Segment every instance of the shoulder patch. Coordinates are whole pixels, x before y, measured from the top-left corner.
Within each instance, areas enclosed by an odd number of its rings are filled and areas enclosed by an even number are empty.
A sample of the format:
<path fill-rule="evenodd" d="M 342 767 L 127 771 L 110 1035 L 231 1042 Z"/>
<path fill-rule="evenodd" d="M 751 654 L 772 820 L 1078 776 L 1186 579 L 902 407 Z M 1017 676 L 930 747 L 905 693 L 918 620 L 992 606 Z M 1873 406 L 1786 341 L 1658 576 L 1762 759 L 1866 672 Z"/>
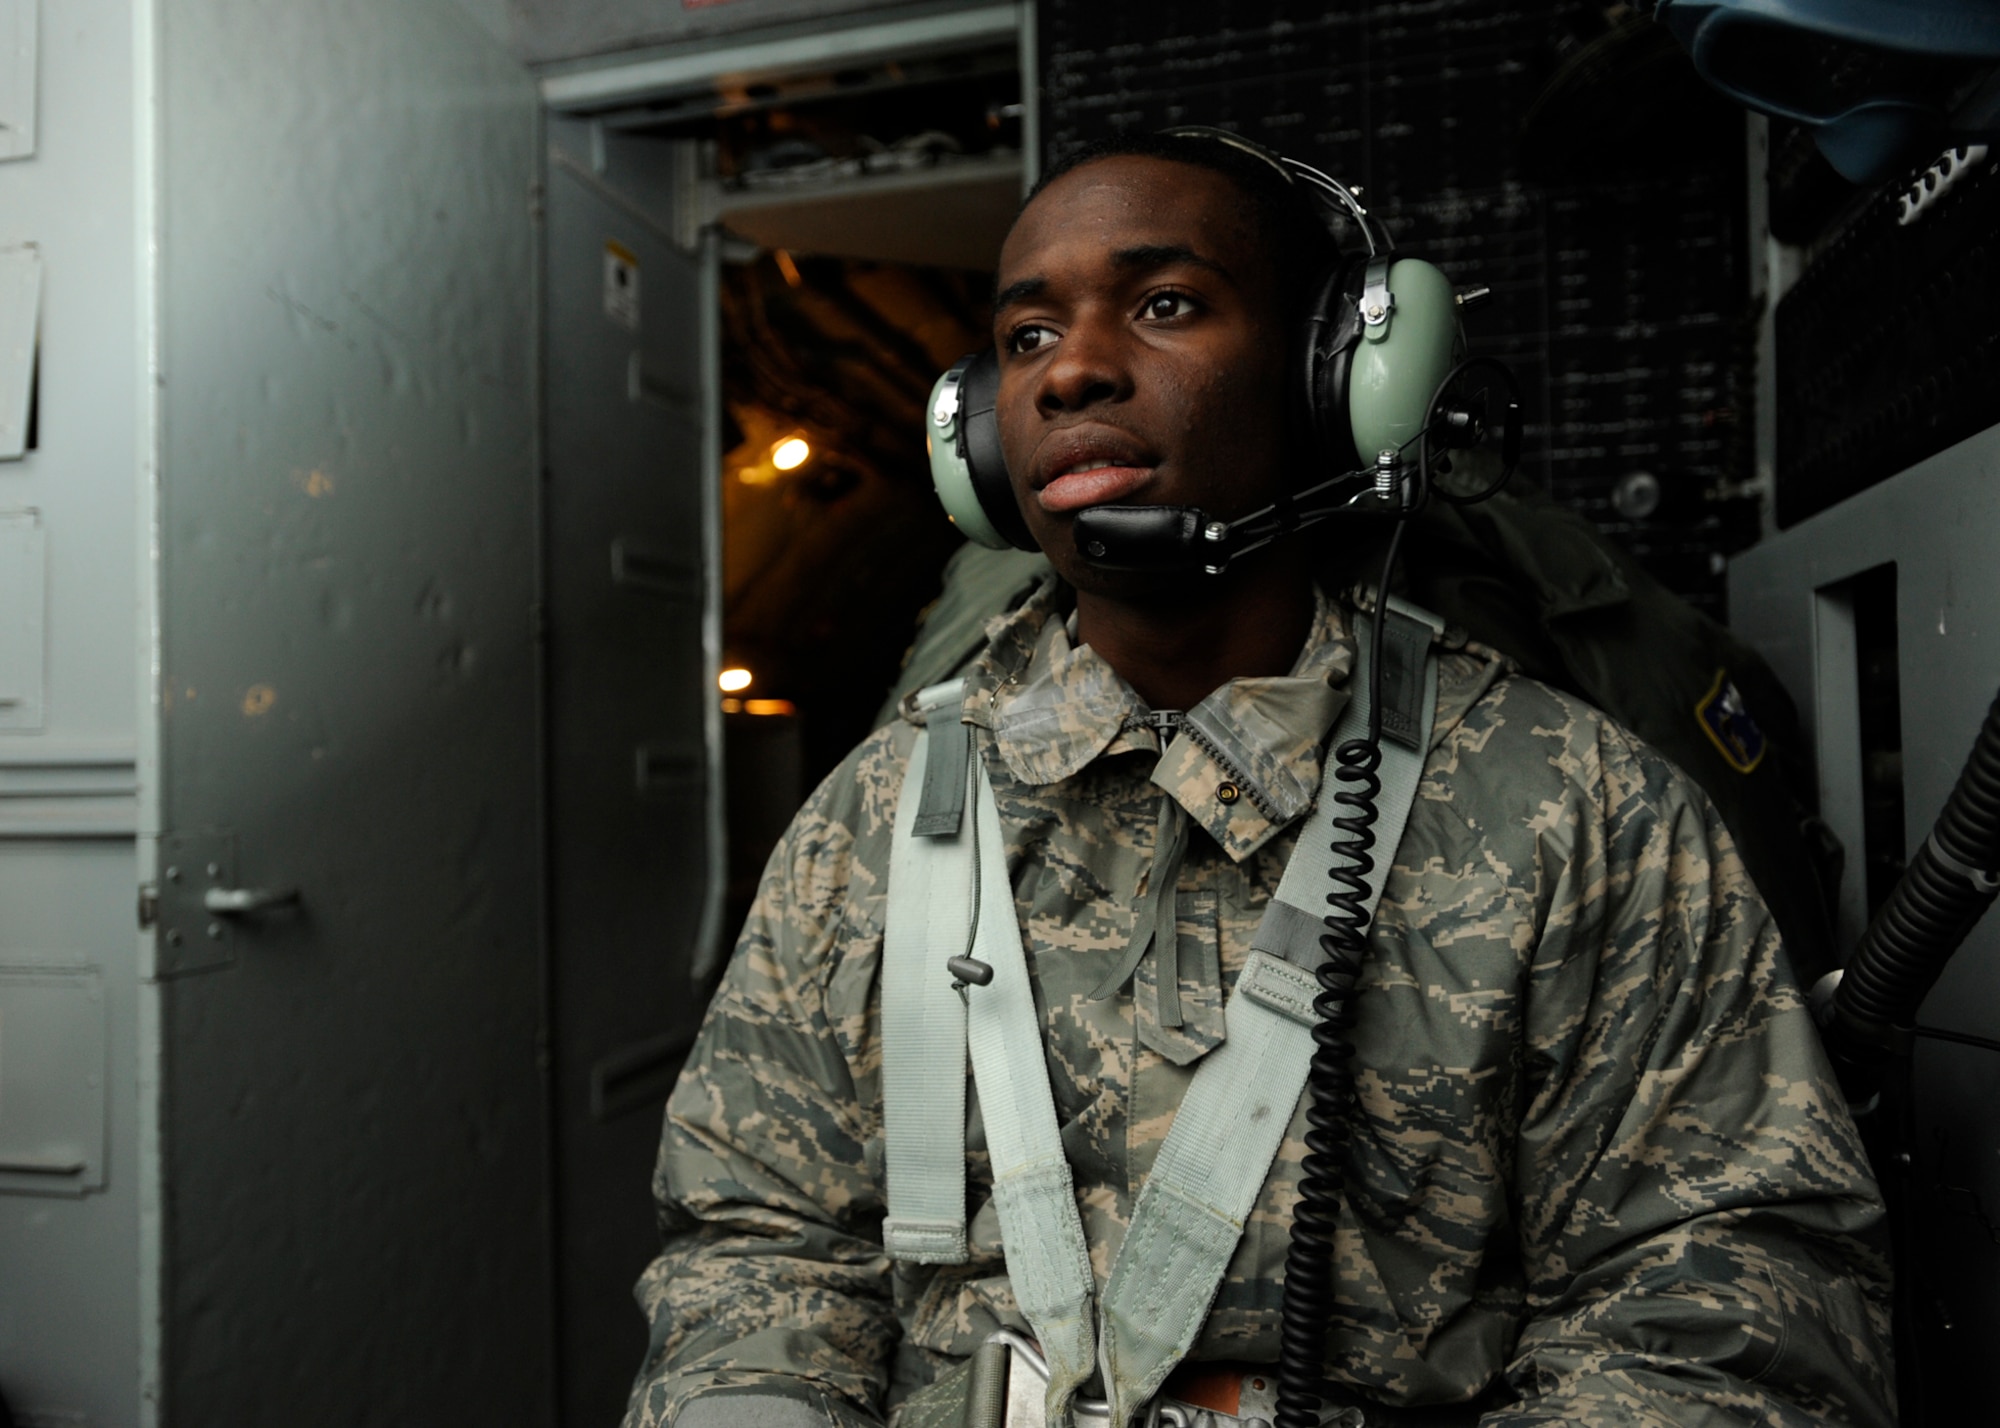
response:
<path fill-rule="evenodd" d="M 1742 695 L 1724 669 L 1718 669 L 1710 688 L 1695 708 L 1696 717 L 1710 740 L 1730 765 L 1742 773 L 1748 774 L 1758 766 L 1767 749 L 1765 736 L 1748 711 Z"/>

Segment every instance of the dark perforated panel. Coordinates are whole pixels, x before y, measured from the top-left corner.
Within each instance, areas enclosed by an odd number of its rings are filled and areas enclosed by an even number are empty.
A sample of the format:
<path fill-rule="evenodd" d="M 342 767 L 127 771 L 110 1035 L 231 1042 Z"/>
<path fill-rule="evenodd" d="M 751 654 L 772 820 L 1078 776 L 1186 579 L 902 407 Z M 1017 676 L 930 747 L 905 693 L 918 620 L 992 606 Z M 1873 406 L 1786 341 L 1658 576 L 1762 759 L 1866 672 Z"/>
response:
<path fill-rule="evenodd" d="M 1650 133 L 1552 181 L 1538 181 L 1525 156 L 1524 123 L 1576 40 L 1561 7 L 1479 0 L 1322 7 L 1267 0 L 1170 0 L 1138 6 L 1047 0 L 1041 7 L 1043 131 L 1051 156 L 1106 133 L 1180 123 L 1219 123 L 1357 182 L 1406 248 L 1437 261 L 1456 281 L 1491 285 L 1497 300 L 1470 322 L 1474 349 L 1513 362 L 1530 395 L 1529 474 L 1617 535 L 1669 584 L 1714 611 L 1722 601 L 1718 555 L 1754 538 L 1755 516 L 1741 505 L 1704 501 L 1703 493 L 1749 474 L 1741 122 L 1718 134 L 1711 114 L 1677 147 Z M 1658 474 L 1669 497 L 1661 515 L 1642 523 L 1620 520 L 1609 499 L 1618 478 L 1640 469 Z M 1679 58 L 1671 54 L 1634 83 L 1633 101 L 1675 115 L 1655 78 Z M 1617 113 L 1615 76 L 1592 96 Z"/>
<path fill-rule="evenodd" d="M 1990 160 L 1974 167 L 1905 225 L 1900 188 L 1888 188 L 1823 252 L 1777 308 L 1778 374 L 1777 518 L 1780 525 L 1793 524 L 1928 457 L 2000 420 L 2000 168 Z"/>

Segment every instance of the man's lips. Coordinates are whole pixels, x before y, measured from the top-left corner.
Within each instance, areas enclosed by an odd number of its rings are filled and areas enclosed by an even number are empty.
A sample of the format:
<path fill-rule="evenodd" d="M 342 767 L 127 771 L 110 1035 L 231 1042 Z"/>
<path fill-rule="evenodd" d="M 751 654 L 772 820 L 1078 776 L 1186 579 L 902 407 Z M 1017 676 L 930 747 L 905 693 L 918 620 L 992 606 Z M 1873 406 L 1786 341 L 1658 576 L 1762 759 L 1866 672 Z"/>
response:
<path fill-rule="evenodd" d="M 1134 465 L 1101 465 L 1087 470 L 1071 470 L 1056 476 L 1038 489 L 1037 498 L 1045 513 L 1062 513 L 1120 500 L 1139 490 L 1150 481 L 1154 473 L 1154 467 Z"/>
<path fill-rule="evenodd" d="M 1037 453 L 1036 472 L 1031 484 L 1044 512 L 1063 513 L 1127 498 L 1151 481 L 1157 465 L 1157 457 L 1127 432 L 1093 423 L 1054 432 Z"/>

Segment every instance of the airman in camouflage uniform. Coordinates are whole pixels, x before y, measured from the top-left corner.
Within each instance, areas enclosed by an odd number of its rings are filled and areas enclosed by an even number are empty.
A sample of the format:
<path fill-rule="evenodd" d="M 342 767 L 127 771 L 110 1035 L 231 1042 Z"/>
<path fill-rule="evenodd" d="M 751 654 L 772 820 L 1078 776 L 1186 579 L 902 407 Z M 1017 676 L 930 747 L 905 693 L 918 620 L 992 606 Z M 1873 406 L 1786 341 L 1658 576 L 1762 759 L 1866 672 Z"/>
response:
<path fill-rule="evenodd" d="M 1395 852 L 1353 1005 L 1357 1096 L 1343 1170 L 1327 1375 L 1382 1405 L 1460 1405 L 1486 1425 L 1883 1424 L 1891 1421 L 1880 1201 L 1766 912 L 1712 806 L 1681 772 L 1589 706 L 1517 673 L 1492 651 L 1446 631 L 1435 722 L 1408 828 Z M 813 794 L 781 842 L 669 1111 L 656 1184 L 666 1244 L 638 1288 L 654 1332 L 627 1418 L 628 1428 L 926 1424 L 953 1373 L 996 1327 L 1029 1330 L 1009 1288 L 976 1093 L 968 1105 L 969 1263 L 898 1264 L 885 1255 L 880 980 L 894 815 L 919 716 L 909 713 L 866 740 Z M 1224 1036 L 1223 1003 L 1290 856 L 1355 669 L 1354 607 L 1304 586 L 1304 637 L 1290 661 L 1221 680 L 1182 717 L 1155 711 L 1088 634 L 1092 577 L 1043 538 L 1062 575 L 994 624 L 958 711 L 992 782 L 1061 1132 L 1100 1291 L 1193 1071 Z M 1284 1264 L 1304 1147 L 1296 1115 L 1190 1359 L 1275 1363 Z M 1127 361 L 1079 305 L 1060 360 Z M 1164 927 L 1129 978 L 1121 977 L 1139 918 L 1171 905 L 1171 958 Z M 1182 309 L 1141 305 L 1144 342 L 1172 346 Z M 1096 401 L 1077 384 L 1042 406 L 1060 420 Z M 1160 968 L 1172 963 L 1178 997 L 1161 997 Z"/>

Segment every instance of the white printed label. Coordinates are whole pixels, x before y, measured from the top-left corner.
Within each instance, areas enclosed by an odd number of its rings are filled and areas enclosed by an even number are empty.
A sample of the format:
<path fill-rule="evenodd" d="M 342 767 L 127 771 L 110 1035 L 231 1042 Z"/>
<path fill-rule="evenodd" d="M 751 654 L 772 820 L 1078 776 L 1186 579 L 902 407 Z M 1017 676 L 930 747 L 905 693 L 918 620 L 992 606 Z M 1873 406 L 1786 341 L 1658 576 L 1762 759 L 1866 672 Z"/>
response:
<path fill-rule="evenodd" d="M 637 332 L 641 318 L 640 269 L 637 256 L 619 242 L 607 240 L 604 247 L 603 282 L 605 316 L 628 330 Z"/>

